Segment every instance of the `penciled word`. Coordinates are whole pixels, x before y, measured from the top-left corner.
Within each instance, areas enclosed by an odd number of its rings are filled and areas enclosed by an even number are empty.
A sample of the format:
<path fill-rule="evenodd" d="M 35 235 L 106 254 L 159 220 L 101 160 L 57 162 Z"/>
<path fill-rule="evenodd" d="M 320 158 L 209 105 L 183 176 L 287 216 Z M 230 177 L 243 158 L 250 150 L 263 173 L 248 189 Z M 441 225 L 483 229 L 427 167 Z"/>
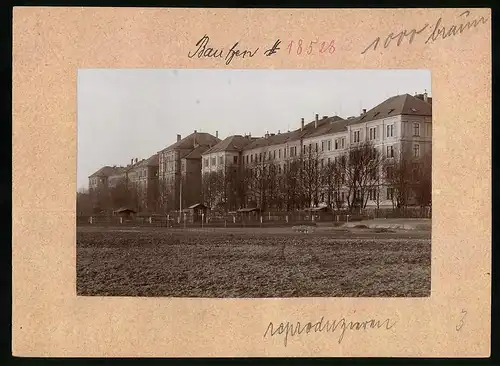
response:
<path fill-rule="evenodd" d="M 298 40 L 290 40 L 287 47 L 289 54 L 304 55 L 318 55 L 333 54 L 335 51 L 335 40 L 328 41 L 312 40 L 305 40 L 300 39 Z"/>

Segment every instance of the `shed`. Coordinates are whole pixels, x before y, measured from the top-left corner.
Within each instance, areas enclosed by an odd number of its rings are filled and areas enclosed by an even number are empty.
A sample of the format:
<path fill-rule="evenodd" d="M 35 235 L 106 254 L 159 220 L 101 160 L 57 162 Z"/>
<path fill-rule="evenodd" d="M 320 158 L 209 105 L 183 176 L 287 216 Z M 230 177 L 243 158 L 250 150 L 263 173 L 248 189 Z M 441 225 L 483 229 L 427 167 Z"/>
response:
<path fill-rule="evenodd" d="M 201 203 L 197 203 L 192 205 L 187 209 L 189 209 L 190 221 L 193 222 L 201 222 L 206 215 L 207 210 L 207 206 Z"/>
<path fill-rule="evenodd" d="M 123 207 L 113 211 L 113 214 L 123 217 L 131 217 L 133 216 L 138 212 L 133 209 L 125 207 Z"/>
<path fill-rule="evenodd" d="M 261 211 L 260 208 L 256 207 L 252 207 L 254 208 L 242 208 L 237 210 L 237 213 L 243 217 L 250 218 L 250 217 L 254 217 Z"/>

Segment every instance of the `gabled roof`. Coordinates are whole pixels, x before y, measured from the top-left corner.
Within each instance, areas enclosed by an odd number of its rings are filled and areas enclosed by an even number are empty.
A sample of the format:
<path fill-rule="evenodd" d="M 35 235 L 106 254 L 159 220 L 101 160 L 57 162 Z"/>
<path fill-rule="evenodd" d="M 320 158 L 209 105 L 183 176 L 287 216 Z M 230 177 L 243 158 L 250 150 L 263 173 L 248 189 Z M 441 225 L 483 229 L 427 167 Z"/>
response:
<path fill-rule="evenodd" d="M 205 146 L 198 146 L 198 147 L 181 155 L 181 159 L 200 159 L 202 155 L 209 147 Z"/>
<path fill-rule="evenodd" d="M 89 178 L 94 177 L 108 177 L 112 175 L 115 175 L 120 174 L 125 172 L 125 168 L 123 167 L 118 167 L 104 166 L 96 172 L 89 176 Z"/>
<path fill-rule="evenodd" d="M 211 147 L 215 145 L 221 141 L 221 140 L 214 136 L 208 133 L 200 132 L 194 132 L 186 137 L 163 149 L 162 151 L 177 149 L 194 149 L 196 145 L 199 145 Z"/>
<path fill-rule="evenodd" d="M 155 154 L 153 155 L 147 159 L 145 159 L 138 163 L 138 166 L 144 167 L 149 166 L 155 166 L 159 165 L 159 163 L 158 154 Z"/>
<path fill-rule="evenodd" d="M 204 152 L 203 155 L 213 153 L 224 151 L 235 151 L 237 152 L 242 151 L 245 146 L 249 144 L 258 138 L 253 138 L 249 136 L 245 137 L 240 135 L 234 135 L 226 138 Z"/>
<path fill-rule="evenodd" d="M 407 115 L 432 116 L 432 105 L 429 103 L 408 94 L 404 94 L 391 97 L 362 115 L 352 120 L 349 120 L 349 124 L 360 123 L 400 115 Z"/>
<path fill-rule="evenodd" d="M 347 124 L 347 121 L 338 116 L 334 116 L 330 117 L 324 118 L 318 120 L 317 128 L 315 125 L 315 120 L 304 125 L 303 129 L 300 128 L 294 131 L 281 134 L 270 135 L 270 136 L 261 138 L 245 146 L 244 150 L 249 150 L 261 147 L 277 145 L 299 140 L 303 138 L 316 136 L 331 132 L 335 132 L 343 130 Z"/>

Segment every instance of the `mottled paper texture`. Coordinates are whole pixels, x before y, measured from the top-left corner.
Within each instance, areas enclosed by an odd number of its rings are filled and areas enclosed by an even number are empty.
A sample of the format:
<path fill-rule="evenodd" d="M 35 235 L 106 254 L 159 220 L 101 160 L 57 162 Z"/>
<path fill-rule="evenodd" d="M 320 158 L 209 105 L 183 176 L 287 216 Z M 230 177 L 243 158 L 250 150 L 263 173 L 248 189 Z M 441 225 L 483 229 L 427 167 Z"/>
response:
<path fill-rule="evenodd" d="M 490 355 L 491 192 L 490 176 L 491 162 L 491 22 L 489 9 L 471 9 L 467 20 L 459 15 L 468 9 L 237 9 L 73 8 L 26 7 L 14 9 L 13 35 L 13 353 L 18 356 L 142 356 L 146 357 L 303 356 L 350 356 L 473 357 Z M 432 73 L 433 115 L 433 148 L 432 295 L 426 299 L 396 298 L 230 299 L 200 299 L 77 297 L 75 286 L 75 212 L 77 133 L 76 77 L 78 68 L 228 68 L 351 69 L 430 69 Z M 348 317 L 359 320 L 375 318 L 398 320 L 391 331 L 349 332 L 339 345 L 336 335 L 318 332 L 292 338 L 284 348 L 282 337 L 263 338 L 268 322 L 318 321 L 323 315 L 327 320 Z M 281 51 L 272 56 L 234 59 L 228 67 L 219 60 L 186 57 L 205 33 L 215 44 L 227 47 L 237 41 L 250 49 L 271 47 L 278 38 L 283 42 Z M 285 48 L 289 39 L 335 39 L 336 52 L 332 55 L 289 55 Z M 438 19 L 448 29 L 482 17 L 487 21 L 455 35 L 425 43 Z M 421 29 L 427 22 L 430 28 L 414 37 L 410 45 L 408 35 L 397 46 L 397 38 L 384 48 L 388 34 Z M 377 36 L 381 39 L 376 51 L 362 52 Z"/>

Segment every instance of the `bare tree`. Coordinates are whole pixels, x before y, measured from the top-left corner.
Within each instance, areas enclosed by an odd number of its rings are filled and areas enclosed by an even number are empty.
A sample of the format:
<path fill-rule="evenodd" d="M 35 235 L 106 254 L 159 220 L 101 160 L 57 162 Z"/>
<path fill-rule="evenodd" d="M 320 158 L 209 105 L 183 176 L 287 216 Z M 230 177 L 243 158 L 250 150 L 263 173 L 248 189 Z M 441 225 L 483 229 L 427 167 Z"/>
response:
<path fill-rule="evenodd" d="M 351 210 L 357 208 L 364 208 L 367 202 L 369 190 L 378 186 L 381 167 L 383 166 L 384 158 L 381 152 L 372 145 L 374 144 L 369 141 L 352 146 L 349 151 L 344 163 L 345 178 L 345 184 L 348 191 L 347 198 L 348 206 Z"/>
<path fill-rule="evenodd" d="M 219 180 L 218 173 L 216 172 L 208 172 L 203 174 L 202 179 L 202 200 L 208 207 L 213 208 L 216 206 L 219 192 L 217 185 Z"/>
<path fill-rule="evenodd" d="M 322 169 L 322 181 L 325 192 L 327 196 L 327 205 L 332 209 L 342 209 L 344 202 L 341 193 L 344 187 L 345 179 L 345 174 L 346 158 L 343 154 L 331 160 L 329 159 Z"/>
<path fill-rule="evenodd" d="M 416 163 L 418 167 L 414 167 L 413 174 L 413 179 L 415 183 L 415 197 L 417 202 L 421 208 L 431 207 L 432 199 L 432 156 L 430 152 L 421 157 Z"/>
<path fill-rule="evenodd" d="M 303 152 L 301 157 L 302 163 L 301 181 L 303 189 L 303 194 L 304 200 L 303 204 L 307 207 L 316 206 L 319 204 L 319 193 L 321 185 L 321 169 L 320 165 L 321 153 L 318 149 L 318 145 L 309 144 Z"/>
<path fill-rule="evenodd" d="M 412 162 L 411 153 L 406 145 L 402 144 L 399 150 L 395 155 L 394 158 L 388 158 L 384 165 L 384 173 L 385 179 L 388 185 L 388 188 L 393 190 L 392 198 L 393 204 L 396 208 L 406 208 L 409 202 L 410 194 L 412 183 Z"/>

